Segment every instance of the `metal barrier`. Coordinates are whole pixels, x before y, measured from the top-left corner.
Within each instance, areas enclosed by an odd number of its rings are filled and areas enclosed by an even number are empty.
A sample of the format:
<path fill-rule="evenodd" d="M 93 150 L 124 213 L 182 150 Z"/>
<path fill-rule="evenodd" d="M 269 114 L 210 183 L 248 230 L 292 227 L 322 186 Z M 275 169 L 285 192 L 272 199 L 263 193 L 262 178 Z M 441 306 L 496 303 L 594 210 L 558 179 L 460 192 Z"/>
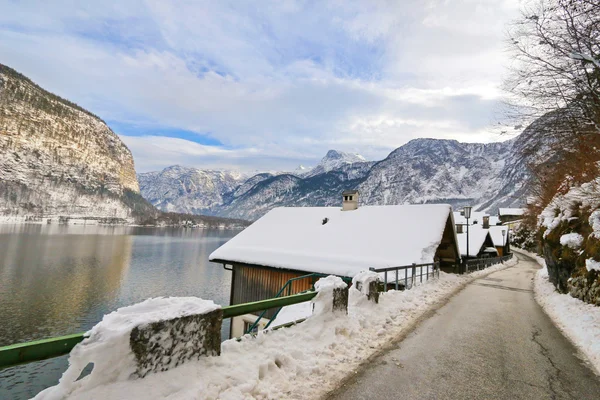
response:
<path fill-rule="evenodd" d="M 484 269 L 497 264 L 503 263 L 508 260 L 512 258 L 513 254 L 512 253 L 505 256 L 489 258 L 482 258 L 470 260 L 467 260 L 465 264 L 465 274 L 471 271 Z"/>
<path fill-rule="evenodd" d="M 287 289 L 287 296 L 290 296 L 293 282 L 300 280 L 307 279 L 312 279 L 313 291 L 314 287 L 315 279 L 318 278 L 327 277 L 328 275 L 320 273 L 312 273 L 305 275 L 289 279 L 279 291 L 275 296 L 275 298 L 280 298 Z M 255 331 L 255 330 L 266 313 L 269 308 L 265 308 L 252 325 L 249 326 L 245 333 L 247 334 Z M 281 311 L 282 307 L 279 308 L 263 329 L 267 329 L 276 318 L 280 311 Z M 350 283 L 352 279 L 345 277 L 341 277 L 346 283 Z"/>
<path fill-rule="evenodd" d="M 70 335 L 45 339 L 29 342 L 0 347 L 0 369 L 30 362 L 39 361 L 64 355 L 69 353 L 75 346 L 85 338 L 85 333 L 79 333 Z M 222 308 L 223 312 L 223 318 L 230 318 L 260 311 L 267 309 L 285 306 L 309 301 L 316 296 L 316 292 L 312 291 L 304 293 L 270 299 L 254 302 L 228 306 Z"/>
<path fill-rule="evenodd" d="M 430 276 L 435 279 L 437 271 L 437 276 L 439 279 L 440 265 L 439 261 L 434 263 L 418 264 L 377 269 L 373 268 L 370 268 L 371 271 L 384 274 L 384 283 L 383 290 L 385 293 L 388 289 L 388 272 L 394 272 L 394 279 L 389 283 L 394 283 L 394 290 L 405 289 L 412 289 L 418 277 L 420 282 L 423 282 L 423 276 L 427 282 Z M 401 277 L 400 271 L 404 271 L 404 278 Z M 412 271 L 409 278 L 408 271 Z M 417 275 L 417 268 L 419 272 Z"/>

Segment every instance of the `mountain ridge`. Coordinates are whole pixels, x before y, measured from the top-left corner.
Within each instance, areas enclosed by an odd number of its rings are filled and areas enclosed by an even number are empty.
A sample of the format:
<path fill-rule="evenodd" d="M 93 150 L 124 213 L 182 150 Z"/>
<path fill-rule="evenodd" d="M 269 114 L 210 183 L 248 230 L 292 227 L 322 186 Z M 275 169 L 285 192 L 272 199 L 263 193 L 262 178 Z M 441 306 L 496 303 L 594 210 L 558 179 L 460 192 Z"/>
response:
<path fill-rule="evenodd" d="M 394 150 L 381 161 L 366 161 L 363 157 L 349 159 L 339 156 L 340 152 L 331 149 L 323 158 L 321 165 L 328 165 L 319 170 L 311 169 L 309 173 L 258 174 L 251 177 L 232 192 L 222 194 L 223 203 L 201 210 L 206 214 L 255 220 L 271 208 L 282 206 L 334 206 L 339 204 L 339 194 L 346 189 L 359 189 L 361 204 L 374 205 L 437 202 L 448 202 L 455 206 L 470 204 L 485 204 L 487 210 L 494 210 L 501 206 L 516 206 L 522 200 L 497 197 L 499 188 L 506 186 L 503 176 L 507 168 L 506 161 L 515 149 L 516 139 L 491 143 L 464 143 L 450 139 L 419 138 L 410 141 Z M 327 164 L 332 160 L 343 159 L 339 164 Z M 514 183 L 519 186 L 523 184 L 525 177 Z"/>

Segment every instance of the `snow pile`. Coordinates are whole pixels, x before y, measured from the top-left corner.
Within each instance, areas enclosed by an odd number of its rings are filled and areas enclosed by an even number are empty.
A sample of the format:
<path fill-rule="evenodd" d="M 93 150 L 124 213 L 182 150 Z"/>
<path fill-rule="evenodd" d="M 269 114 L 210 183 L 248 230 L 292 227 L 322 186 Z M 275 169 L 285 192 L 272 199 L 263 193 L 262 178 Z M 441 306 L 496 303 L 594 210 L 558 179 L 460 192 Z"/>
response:
<path fill-rule="evenodd" d="M 600 272 L 600 262 L 598 261 L 596 261 L 590 258 L 591 259 L 586 259 L 586 269 L 589 271 L 595 270 Z"/>
<path fill-rule="evenodd" d="M 269 328 L 273 327 L 273 328 L 293 322 L 301 320 L 306 318 L 312 315 L 313 311 L 313 302 L 304 302 L 283 307 L 282 308 Z"/>
<path fill-rule="evenodd" d="M 582 235 L 578 233 L 567 233 L 569 234 L 565 234 L 560 237 L 560 244 L 564 246 L 567 246 L 572 249 L 576 249 L 580 248 L 582 244 L 584 239 Z"/>
<path fill-rule="evenodd" d="M 534 286 L 535 298 L 561 331 L 582 351 L 595 367 L 596 371 L 600 371 L 600 307 L 588 304 L 567 294 L 558 293 L 548 278 L 548 272 L 543 259 L 536 257 L 537 261 L 544 267 L 535 275 Z"/>
<path fill-rule="evenodd" d="M 329 313 L 313 315 L 304 322 L 286 329 L 266 332 L 260 331 L 256 337 L 244 336 L 241 341 L 229 340 L 223 343 L 221 357 L 209 357 L 187 363 L 166 372 L 152 374 L 143 379 L 114 381 L 98 386 L 81 385 L 73 390 L 69 399 L 167 399 L 171 400 L 196 399 L 218 399 L 227 400 L 250 399 L 317 399 L 338 386 L 342 380 L 358 368 L 367 358 L 388 345 L 428 310 L 474 279 L 506 267 L 515 262 L 497 266 L 465 276 L 459 276 L 440 273 L 440 279 L 431 281 L 407 291 L 391 291 L 381 294 L 379 304 L 368 302 L 363 294 L 353 288 L 349 288 L 349 304 L 348 315 L 341 313 Z M 334 285 L 327 284 L 327 291 Z"/>
<path fill-rule="evenodd" d="M 37 399 L 50 400 L 64 398 L 80 390 L 90 390 L 96 387 L 129 380 L 136 369 L 135 357 L 130 348 L 130 334 L 133 328 L 150 323 L 191 315 L 205 314 L 221 307 L 208 300 L 204 300 L 193 297 L 170 297 L 168 298 L 152 298 L 131 306 L 121 308 L 107 315 L 86 334 L 86 338 L 71 351 L 69 358 L 69 366 L 61 378 L 58 385 L 47 389 L 36 396 Z M 82 371 L 89 363 L 93 363 L 93 369 L 91 374 L 77 381 Z"/>

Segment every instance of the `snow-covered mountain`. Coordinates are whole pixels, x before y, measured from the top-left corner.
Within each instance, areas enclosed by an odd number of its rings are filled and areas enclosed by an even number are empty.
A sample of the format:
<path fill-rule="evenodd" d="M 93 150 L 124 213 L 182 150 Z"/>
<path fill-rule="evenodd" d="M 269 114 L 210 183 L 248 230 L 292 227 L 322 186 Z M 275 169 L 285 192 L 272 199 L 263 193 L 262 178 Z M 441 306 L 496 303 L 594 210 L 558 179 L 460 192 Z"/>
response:
<path fill-rule="evenodd" d="M 138 173 L 138 179 L 142 195 L 155 206 L 162 211 L 198 214 L 204 214 L 226 202 L 225 196 L 237 190 L 237 194 L 242 194 L 246 191 L 242 186 L 246 187 L 261 180 L 261 174 L 254 177 L 248 183 L 242 185 L 249 177 L 237 171 L 226 171 L 206 170 L 177 166 L 171 166 L 159 172 Z"/>
<path fill-rule="evenodd" d="M 349 165 L 356 163 L 362 163 L 366 162 L 366 159 L 360 155 L 333 150 L 329 150 L 327 153 L 315 167 L 311 169 L 302 176 L 307 177 L 311 177 L 337 169 Z"/>
<path fill-rule="evenodd" d="M 276 206 L 334 206 L 340 204 L 340 193 L 346 189 L 359 189 L 361 204 L 392 204 L 438 202 L 446 202 L 457 206 L 467 204 L 475 205 L 485 203 L 487 209 L 512 205 L 522 199 L 490 201 L 498 195 L 500 188 L 506 187 L 505 177 L 507 168 L 506 161 L 511 157 L 515 140 L 499 143 L 483 144 L 461 143 L 454 140 L 416 139 L 395 150 L 383 160 L 378 162 L 367 162 L 361 156 L 330 150 L 317 166 L 305 174 L 258 174 L 243 182 L 232 181 L 230 186 L 222 186 L 215 192 L 214 185 L 202 188 L 198 183 L 195 188 L 205 196 L 210 196 L 213 201 L 203 203 L 202 207 L 188 207 L 188 193 L 181 188 L 181 177 L 166 176 L 159 187 L 145 176 L 154 176 L 158 173 L 140 174 L 139 178 L 143 195 L 159 208 L 180 211 L 201 211 L 208 214 L 254 220 Z"/>
<path fill-rule="evenodd" d="M 360 193 L 360 204 L 379 205 L 414 203 L 448 203 L 454 206 L 472 205 L 478 210 L 496 212 L 499 207 L 522 207 L 531 190 L 531 167 L 552 163 L 558 157 L 556 149 L 539 133 L 556 125 L 556 120 L 560 115 L 549 114 L 538 119 L 528 127 L 517 137 L 507 141 L 487 144 L 463 143 L 453 140 L 431 139 L 426 138 L 413 140 L 393 151 L 384 159 L 378 162 L 367 162 L 361 156 L 330 150 L 319 164 L 306 173 L 258 174 L 232 188 L 230 193 L 221 193 L 222 204 L 217 201 L 203 211 L 213 215 L 254 220 L 272 208 L 280 206 L 339 206 L 341 192 L 346 189 L 358 189 Z M 142 195 L 148 190 L 142 187 Z"/>
<path fill-rule="evenodd" d="M 110 218 L 127 219 L 131 217 L 131 209 L 127 202 L 136 196 L 139 191 L 131 152 L 120 139 L 101 119 L 75 104 L 43 89 L 21 74 L 0 63 L 0 215 L 12 216 L 23 215 L 39 217 L 61 216 Z"/>

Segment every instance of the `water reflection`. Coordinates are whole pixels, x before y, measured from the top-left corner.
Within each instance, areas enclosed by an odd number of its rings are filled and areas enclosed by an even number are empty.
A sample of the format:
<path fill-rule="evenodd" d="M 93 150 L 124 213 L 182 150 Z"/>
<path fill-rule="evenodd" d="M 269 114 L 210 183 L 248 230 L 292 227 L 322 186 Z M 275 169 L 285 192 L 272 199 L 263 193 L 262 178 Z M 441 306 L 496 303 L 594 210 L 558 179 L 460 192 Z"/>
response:
<path fill-rule="evenodd" d="M 212 231 L 159 228 L 38 225 L 0 225 L 0 345 L 4 345 L 87 330 L 100 320 L 103 315 L 120 307 L 158 296 L 196 296 L 212 300 L 221 305 L 229 304 L 230 273 L 219 266 L 208 262 L 208 255 L 234 235 L 237 231 Z M 29 398 L 43 388 L 55 384 L 66 366 L 66 357 L 0 371 L 0 398 Z M 228 331 L 228 323 L 223 329 L 224 336 Z"/>

